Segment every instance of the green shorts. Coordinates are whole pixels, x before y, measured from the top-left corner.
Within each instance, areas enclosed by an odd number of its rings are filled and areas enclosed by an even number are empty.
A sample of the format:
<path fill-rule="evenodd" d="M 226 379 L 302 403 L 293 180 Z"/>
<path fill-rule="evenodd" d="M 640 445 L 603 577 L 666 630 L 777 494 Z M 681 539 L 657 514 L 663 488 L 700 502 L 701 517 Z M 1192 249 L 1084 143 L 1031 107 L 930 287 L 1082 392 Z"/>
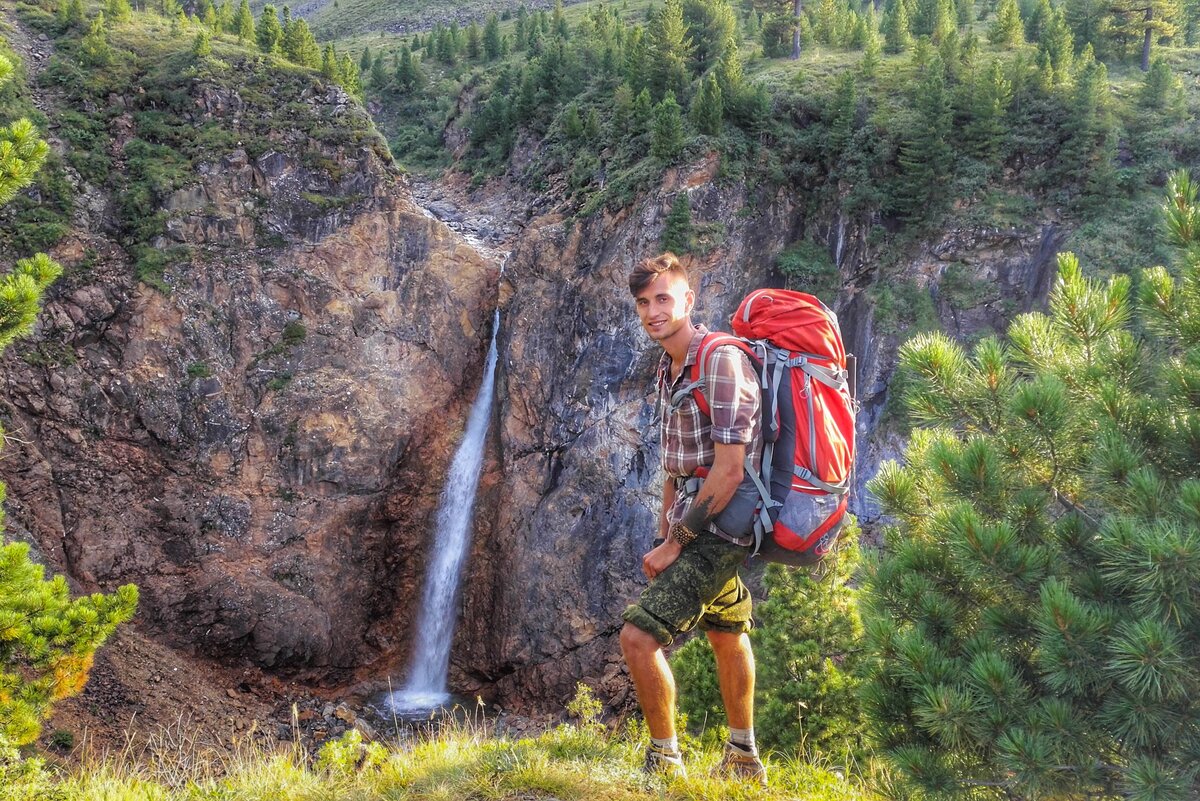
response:
<path fill-rule="evenodd" d="M 622 616 L 624 620 L 651 634 L 664 647 L 669 646 L 677 635 L 699 625 L 702 630 L 735 633 L 748 632 L 752 627 L 750 594 L 738 575 L 739 568 L 746 560 L 749 549 L 727 541 L 708 531 L 683 549 L 678 559 L 654 579 L 642 593 L 637 603 L 627 607 Z"/>

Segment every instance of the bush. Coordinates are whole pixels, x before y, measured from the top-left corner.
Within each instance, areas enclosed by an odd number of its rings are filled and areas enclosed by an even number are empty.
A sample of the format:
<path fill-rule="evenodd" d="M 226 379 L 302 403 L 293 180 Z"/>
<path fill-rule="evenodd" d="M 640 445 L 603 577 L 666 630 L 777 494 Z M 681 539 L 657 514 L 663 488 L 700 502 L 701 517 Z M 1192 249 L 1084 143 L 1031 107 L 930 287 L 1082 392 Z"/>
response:
<path fill-rule="evenodd" d="M 1194 188 L 1183 175 L 1172 178 L 1166 212 L 1181 278 L 1160 267 L 1142 273 L 1139 326 L 1156 336 L 1152 344 L 1135 337 L 1129 278 L 1087 279 L 1071 254 L 1062 254 L 1048 314 L 1024 314 L 1009 327 L 1007 342 L 987 337 L 969 355 L 941 334 L 921 335 L 901 348 L 901 363 L 910 380 L 905 403 L 919 424 L 906 451 L 906 464 L 885 463 L 870 486 L 896 524 L 887 531 L 887 549 L 866 573 L 864 617 L 875 661 L 866 696 L 875 736 L 900 773 L 901 792 L 978 799 L 978 787 L 995 787 L 994 797 L 1113 797 L 1184 800 L 1200 794 L 1200 681 L 1200 641 L 1194 636 L 1200 616 L 1200 352 L 1200 216 Z"/>

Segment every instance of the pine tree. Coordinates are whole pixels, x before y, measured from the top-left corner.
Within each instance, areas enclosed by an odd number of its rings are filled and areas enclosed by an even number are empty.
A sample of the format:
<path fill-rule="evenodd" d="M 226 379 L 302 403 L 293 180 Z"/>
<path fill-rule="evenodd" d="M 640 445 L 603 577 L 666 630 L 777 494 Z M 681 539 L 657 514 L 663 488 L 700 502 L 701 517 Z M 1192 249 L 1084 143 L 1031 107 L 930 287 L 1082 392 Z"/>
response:
<path fill-rule="evenodd" d="M 952 130 L 953 118 L 949 94 L 946 90 L 943 65 L 939 56 L 933 56 L 917 88 L 913 103 L 916 114 L 910 131 L 901 146 L 899 160 L 904 183 L 900 192 L 901 211 L 912 220 L 928 213 L 940 195 L 939 188 L 949 173 L 948 167 L 954 153 L 948 142 Z"/>
<path fill-rule="evenodd" d="M 386 70 L 383 59 L 383 54 L 381 53 L 376 56 L 371 67 L 369 78 L 372 86 L 377 90 L 382 89 L 389 83 L 389 76 Z"/>
<path fill-rule="evenodd" d="M 904 0 L 893 0 L 892 7 L 884 17 L 883 28 L 886 52 L 895 54 L 903 52 L 913 45 L 913 41 L 907 9 Z"/>
<path fill-rule="evenodd" d="M 692 124 L 700 133 L 710 136 L 720 136 L 724 114 L 724 107 L 721 90 L 714 74 L 710 73 L 701 84 L 701 90 L 693 99 L 689 113 Z"/>
<path fill-rule="evenodd" d="M 682 0 L 682 16 L 693 45 L 691 56 L 690 68 L 693 74 L 703 75 L 720 62 L 729 46 L 737 47 L 736 34 L 736 17 L 729 0 Z"/>
<path fill-rule="evenodd" d="M 1200 641 L 1194 636 L 1200 608 L 1200 411 L 1194 387 L 1200 358 L 1197 320 L 1200 213 L 1187 177 L 1176 175 L 1169 184 L 1168 226 L 1179 255 L 1179 279 L 1164 268 L 1143 271 L 1135 325 L 1128 276 L 1086 279 L 1075 257 L 1063 253 L 1047 313 L 1024 314 L 1009 327 L 1006 342 L 989 336 L 968 353 L 941 334 L 923 335 L 902 347 L 906 407 L 922 428 L 912 434 L 903 466 L 887 462 L 869 487 L 897 524 L 886 533 L 887 548 L 866 573 L 863 612 L 874 664 L 865 696 L 876 736 L 901 774 L 897 793 L 967 799 L 990 787 L 994 798 L 1090 798 L 1185 799 L 1199 795 Z"/>
<path fill-rule="evenodd" d="M 93 66 L 104 66 L 111 62 L 112 52 L 108 43 L 106 27 L 106 20 L 104 12 L 99 12 L 92 22 L 87 33 L 80 41 L 80 49 L 87 63 Z"/>
<path fill-rule="evenodd" d="M 132 9 L 129 0 L 106 0 L 105 8 L 106 17 L 114 22 L 128 22 L 132 17 Z"/>
<path fill-rule="evenodd" d="M 363 97 L 363 89 L 361 75 L 355 63 L 349 55 L 343 55 L 338 62 L 336 80 L 348 94 L 361 101 Z"/>
<path fill-rule="evenodd" d="M 466 36 L 466 53 L 468 58 L 472 60 L 478 60 L 483 52 L 482 45 L 482 33 L 477 22 L 473 19 L 468 26 Z"/>
<path fill-rule="evenodd" d="M 427 81 L 416 58 L 408 46 L 401 46 L 395 77 L 396 86 L 403 92 L 411 93 L 423 87 Z"/>
<path fill-rule="evenodd" d="M 1169 119 L 1180 119 L 1185 111 L 1185 100 L 1182 81 L 1173 74 L 1165 59 L 1160 56 L 1155 59 L 1146 75 L 1137 97 L 1138 105 L 1144 109 L 1161 112 Z"/>
<path fill-rule="evenodd" d="M 244 44 L 248 42 L 256 41 L 254 20 L 249 7 L 248 0 L 241 0 L 234 21 L 234 26 L 236 35 L 240 44 Z"/>
<path fill-rule="evenodd" d="M 1102 52 L 1106 47 L 1107 43 L 1105 34 L 1112 20 L 1109 15 L 1110 3 L 1106 0 L 1065 0 L 1063 4 L 1063 13 L 1077 45 L 1091 44 L 1097 52 Z"/>
<path fill-rule="evenodd" d="M 988 33 L 988 38 L 991 43 L 1007 48 L 1012 48 L 1021 43 L 1024 37 L 1024 28 L 1016 0 L 1000 0 L 996 18 L 990 27 Z"/>
<path fill-rule="evenodd" d="M 879 35 L 874 24 L 869 23 L 866 30 L 866 36 L 863 47 L 863 56 L 859 66 L 860 74 L 865 78 L 874 78 L 882 61 L 882 47 Z"/>
<path fill-rule="evenodd" d="M 363 49 L 359 62 L 360 71 L 364 73 L 368 72 L 372 68 L 373 60 L 369 45 L 365 45 Z"/>
<path fill-rule="evenodd" d="M 255 28 L 258 47 L 263 53 L 272 54 L 279 54 L 282 41 L 282 29 L 275 6 L 267 3 L 263 8 Z"/>
<path fill-rule="evenodd" d="M 290 60 L 311 69 L 319 69 L 321 65 L 321 50 L 313 34 L 306 21 L 302 18 L 296 18 L 291 20 L 289 25 L 284 27 L 282 48 L 284 55 Z"/>
<path fill-rule="evenodd" d="M 563 119 L 562 126 L 564 135 L 570 140 L 577 140 L 583 136 L 584 128 L 583 121 L 579 113 L 578 107 L 575 103 L 571 103 L 567 107 L 563 115 Z"/>
<path fill-rule="evenodd" d="M 684 129 L 681 109 L 673 93 L 668 91 L 661 102 L 655 108 L 653 132 L 651 143 L 651 154 L 663 162 L 670 162 L 682 151 L 684 140 Z"/>
<path fill-rule="evenodd" d="M 192 51 L 193 56 L 199 59 L 204 59 L 212 55 L 211 37 L 207 29 L 201 29 L 193 40 Z"/>
<path fill-rule="evenodd" d="M 487 60 L 492 61 L 500 57 L 501 50 L 501 46 L 499 26 L 499 21 L 497 15 L 493 13 L 488 16 L 485 25 L 483 37 L 483 51 Z"/>
<path fill-rule="evenodd" d="M 632 108 L 632 131 L 635 136 L 648 134 L 652 132 L 652 124 L 654 117 L 654 108 L 648 89 L 643 88 L 634 98 Z"/>
<path fill-rule="evenodd" d="M 1110 16 L 1107 28 L 1117 53 L 1123 57 L 1132 44 L 1140 46 L 1141 58 L 1140 65 L 1143 72 L 1148 71 L 1152 60 L 1152 46 L 1159 39 L 1173 36 L 1177 31 L 1176 21 L 1179 14 L 1179 3 L 1174 0 L 1112 0 L 1108 7 Z"/>
<path fill-rule="evenodd" d="M 660 242 L 660 249 L 681 255 L 691 252 L 694 232 L 691 216 L 690 200 L 686 191 L 677 195 L 664 222 L 664 227 Z"/>
<path fill-rule="evenodd" d="M 1066 82 L 1071 75 L 1074 56 L 1074 41 L 1069 27 L 1066 23 L 1061 11 L 1053 10 L 1042 26 L 1038 42 L 1040 52 L 1048 57 L 1056 85 Z"/>
<path fill-rule="evenodd" d="M 735 39 L 732 37 L 724 49 L 715 71 L 717 81 L 727 108 L 736 103 L 744 91 L 745 80 L 743 62 Z"/>
<path fill-rule="evenodd" d="M 95 651 L 121 623 L 132 617 L 137 603 L 137 587 L 128 584 L 109 596 L 97 594 L 71 601 L 66 580 L 61 575 L 45 581 L 43 567 L 31 561 L 26 542 L 0 544 L 0 624 L 3 628 L 0 655 L 0 774 L 12 749 L 34 742 L 54 702 L 82 691 Z M 0 277 L 0 349 L 31 332 L 45 292 L 61 273 L 61 267 L 42 253 L 18 261 L 9 272 Z M 29 185 L 48 154 L 48 147 L 28 120 L 22 118 L 0 129 L 0 203 L 8 202 L 23 188 Z M 0 85 L 10 82 L 14 69 L 11 61 L 0 55 Z M 0 499 L 5 487 L 0 483 Z"/>
<path fill-rule="evenodd" d="M 974 155 L 987 162 L 998 161 L 1008 129 L 1006 117 L 1012 99 L 1012 87 L 999 61 L 992 61 L 987 69 L 970 85 L 970 119 L 964 129 L 964 137 L 969 148 Z"/>
<path fill-rule="evenodd" d="M 692 44 L 683 21 L 681 0 L 665 0 L 664 6 L 657 12 L 647 34 L 649 40 L 648 45 L 647 79 L 653 95 L 662 97 L 668 92 L 677 97 L 683 96 L 690 82 L 689 62 L 691 57 Z"/>
<path fill-rule="evenodd" d="M 337 82 L 339 72 L 338 63 L 336 52 L 332 44 L 326 44 L 322 52 L 321 73 L 326 79 Z"/>

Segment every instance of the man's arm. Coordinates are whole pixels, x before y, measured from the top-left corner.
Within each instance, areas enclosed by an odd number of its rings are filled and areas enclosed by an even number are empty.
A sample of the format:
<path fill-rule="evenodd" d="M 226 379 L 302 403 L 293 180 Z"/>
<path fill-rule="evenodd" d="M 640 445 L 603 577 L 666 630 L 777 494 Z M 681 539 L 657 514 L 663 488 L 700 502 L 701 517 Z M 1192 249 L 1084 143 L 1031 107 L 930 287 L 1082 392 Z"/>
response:
<path fill-rule="evenodd" d="M 657 539 L 666 540 L 668 536 L 670 525 L 668 519 L 668 513 L 675 501 L 675 485 L 673 479 L 669 476 L 664 479 L 662 495 L 662 504 L 660 512 L 659 527 L 659 531 Z"/>
<path fill-rule="evenodd" d="M 714 463 L 683 521 L 683 525 L 690 527 L 689 522 L 698 527 L 690 529 L 699 534 L 705 527 L 725 506 L 733 496 L 742 481 L 746 451 L 746 444 L 727 444 L 714 443 L 715 454 Z M 685 543 L 680 543 L 672 536 L 668 536 L 666 511 L 670 508 L 667 499 L 669 490 L 672 503 L 674 498 L 674 485 L 668 478 L 664 486 L 664 505 L 660 523 L 660 532 L 666 540 L 643 557 L 643 570 L 648 578 L 653 579 L 677 559 Z"/>

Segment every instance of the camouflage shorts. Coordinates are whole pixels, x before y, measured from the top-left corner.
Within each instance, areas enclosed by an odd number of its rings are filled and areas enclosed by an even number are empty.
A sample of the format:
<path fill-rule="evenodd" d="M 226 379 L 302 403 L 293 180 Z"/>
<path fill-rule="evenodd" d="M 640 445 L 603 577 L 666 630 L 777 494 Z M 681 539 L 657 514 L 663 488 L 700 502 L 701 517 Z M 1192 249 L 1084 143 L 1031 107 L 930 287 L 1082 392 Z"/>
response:
<path fill-rule="evenodd" d="M 729 542 L 711 533 L 704 533 L 684 549 L 677 560 L 651 582 L 641 595 L 637 603 L 626 607 L 622 619 L 651 634 L 664 647 L 669 646 L 677 635 L 699 625 L 701 629 L 733 633 L 749 632 L 751 625 L 751 597 L 737 572 L 746 559 L 749 549 Z"/>

